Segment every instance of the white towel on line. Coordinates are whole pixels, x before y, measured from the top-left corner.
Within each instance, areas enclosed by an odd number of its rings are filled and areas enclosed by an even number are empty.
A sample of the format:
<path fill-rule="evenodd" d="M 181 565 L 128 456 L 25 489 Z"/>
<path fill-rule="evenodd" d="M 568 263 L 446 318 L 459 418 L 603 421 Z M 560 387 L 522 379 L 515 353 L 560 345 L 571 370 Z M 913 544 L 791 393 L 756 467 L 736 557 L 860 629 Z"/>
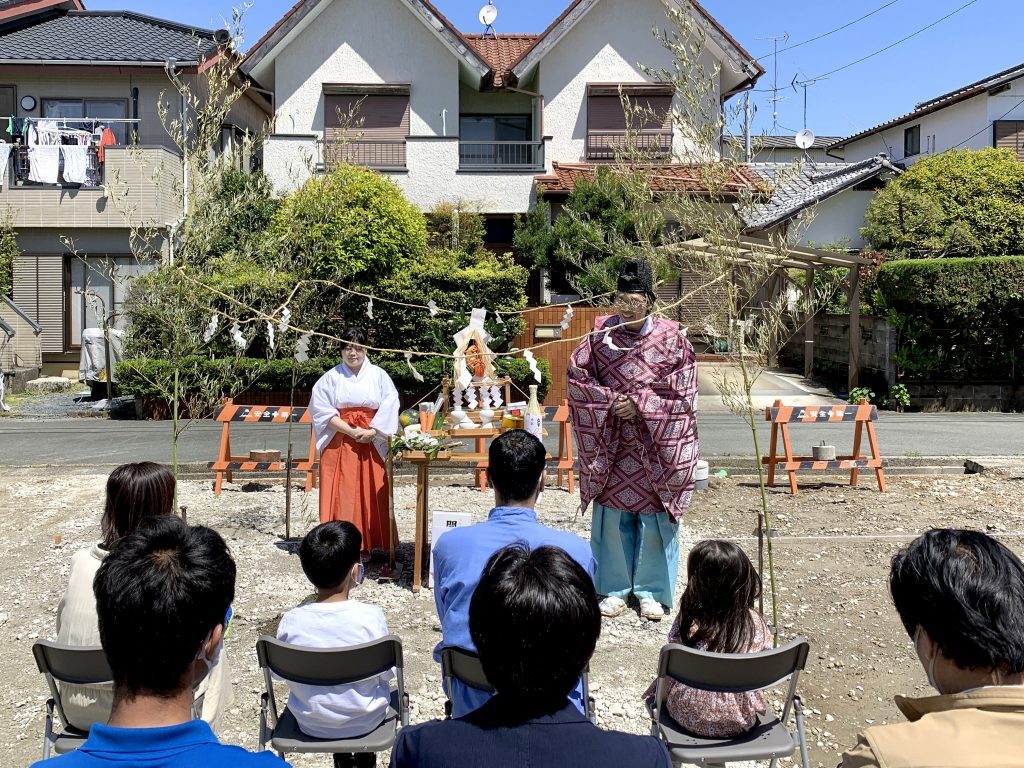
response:
<path fill-rule="evenodd" d="M 7 167 L 12 145 L 8 143 L 0 141 L 0 189 L 2 189 L 4 184 L 7 180 L 8 176 Z"/>
<path fill-rule="evenodd" d="M 28 147 L 29 173 L 29 180 L 38 183 L 54 184 L 58 182 L 59 163 L 61 146 L 52 146 L 36 145 Z"/>
<path fill-rule="evenodd" d="M 79 145 L 62 145 L 60 149 L 64 159 L 63 178 L 66 183 L 76 183 L 83 184 L 87 182 L 88 160 L 88 147 Z"/>

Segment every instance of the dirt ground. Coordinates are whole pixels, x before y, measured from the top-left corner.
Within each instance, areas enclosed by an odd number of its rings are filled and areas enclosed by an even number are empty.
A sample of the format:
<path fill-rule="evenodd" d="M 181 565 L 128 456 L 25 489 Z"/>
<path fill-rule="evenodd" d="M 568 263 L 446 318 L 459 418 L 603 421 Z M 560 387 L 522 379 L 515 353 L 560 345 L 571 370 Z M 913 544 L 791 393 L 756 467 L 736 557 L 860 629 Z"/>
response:
<path fill-rule="evenodd" d="M 813 646 L 808 668 L 799 685 L 806 706 L 812 765 L 833 766 L 860 728 L 901 718 L 891 700 L 896 693 L 923 694 L 927 682 L 889 600 L 886 585 L 889 559 L 900 546 L 930 526 L 959 526 L 988 530 L 1021 554 L 1024 477 L 987 475 L 890 478 L 890 493 L 878 494 L 871 476 L 854 489 L 839 484 L 807 485 L 796 498 L 779 488 L 769 496 L 777 527 L 774 543 L 781 639 L 803 634 Z M 4 469 L 0 487 L 0 507 L 6 511 L 0 609 L 0 642 L 6 648 L 0 690 L 0 764 L 22 767 L 40 755 L 46 687 L 30 656 L 33 639 L 53 636 L 56 605 L 65 588 L 71 553 L 96 541 L 106 473 L 99 470 Z M 282 542 L 284 493 L 280 486 L 235 484 L 215 499 L 208 481 L 184 480 L 181 494 L 190 522 L 212 525 L 228 539 L 239 565 L 233 625 L 226 643 L 234 673 L 234 702 L 220 731 L 221 739 L 256 749 L 259 694 L 263 687 L 253 647 L 259 634 L 272 633 L 281 614 L 310 594 L 297 559 Z M 601 724 L 638 733 L 649 732 L 640 696 L 652 678 L 670 624 L 642 622 L 633 612 L 606 622 L 590 669 Z M 439 669 L 429 655 L 440 634 L 431 592 L 411 593 L 408 568 L 399 583 L 377 583 L 373 569 L 357 598 L 383 606 L 392 631 L 404 639 L 407 687 L 412 697 L 414 723 L 443 714 Z M 683 527 L 683 553 L 697 540 L 713 536 L 737 540 L 756 558 L 756 484 L 728 478 L 697 496 Z M 435 477 L 430 501 L 434 510 L 471 510 L 476 520 L 485 518 L 491 499 L 462 481 Z M 544 496 L 539 514 L 545 523 L 589 536 L 590 517 L 575 515 L 578 498 L 551 488 Z M 402 478 L 395 493 L 399 532 L 405 542 L 412 533 L 414 489 L 409 479 Z M 293 532 L 304 533 L 316 518 L 316 496 L 295 492 Z M 291 756 L 294 765 L 328 766 L 328 758 Z M 411 544 L 402 544 L 398 558 L 411 561 Z M 679 579 L 685 579 L 685 556 Z"/>

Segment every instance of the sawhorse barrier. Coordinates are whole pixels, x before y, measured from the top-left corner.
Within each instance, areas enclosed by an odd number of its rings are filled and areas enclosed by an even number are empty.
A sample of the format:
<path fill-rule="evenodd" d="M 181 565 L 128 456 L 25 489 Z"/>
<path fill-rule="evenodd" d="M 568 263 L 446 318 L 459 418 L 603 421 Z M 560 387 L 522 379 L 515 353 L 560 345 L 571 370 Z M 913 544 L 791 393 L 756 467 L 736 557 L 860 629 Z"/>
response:
<path fill-rule="evenodd" d="M 888 491 L 884 471 L 884 460 L 879 452 L 874 423 L 877 419 L 877 408 L 863 400 L 858 405 L 824 405 L 786 406 L 779 400 L 766 410 L 766 420 L 772 423 L 772 429 L 769 456 L 760 459 L 768 467 L 768 486 L 774 486 L 776 467 L 788 473 L 790 490 L 793 495 L 798 493 L 796 474 L 797 470 L 826 470 L 831 469 L 850 470 L 850 485 L 855 486 L 861 469 L 874 469 L 880 492 Z M 789 423 L 812 424 L 854 422 L 855 428 L 852 455 L 838 456 L 833 460 L 816 460 L 810 456 L 793 456 L 789 433 Z M 871 457 L 866 457 L 861 453 L 862 434 L 866 431 Z M 778 457 L 777 450 L 780 435 L 785 456 Z"/>
<path fill-rule="evenodd" d="M 230 439 L 230 428 L 232 424 L 245 424 L 292 423 L 312 425 L 309 409 L 301 407 L 249 405 L 239 405 L 227 400 L 223 406 L 217 409 L 214 416 L 215 420 L 222 423 L 222 430 L 218 459 L 206 465 L 216 473 L 214 488 L 215 495 L 220 495 L 225 477 L 231 483 L 233 479 L 233 472 L 277 472 L 286 470 L 286 461 L 264 462 L 251 461 L 248 456 L 236 456 L 231 454 Z M 304 458 L 293 458 L 291 465 L 293 469 L 306 474 L 305 491 L 309 491 L 316 486 L 319 463 L 316 458 L 315 438 L 311 430 L 308 456 Z"/>

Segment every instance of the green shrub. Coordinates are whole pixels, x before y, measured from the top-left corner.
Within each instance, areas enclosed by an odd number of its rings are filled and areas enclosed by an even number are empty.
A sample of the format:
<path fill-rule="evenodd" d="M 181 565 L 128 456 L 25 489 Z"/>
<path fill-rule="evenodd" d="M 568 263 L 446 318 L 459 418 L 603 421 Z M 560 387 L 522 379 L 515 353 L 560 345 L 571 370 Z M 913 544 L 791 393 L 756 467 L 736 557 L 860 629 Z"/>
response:
<path fill-rule="evenodd" d="M 1024 165 L 1011 150 L 990 148 L 977 151 L 967 150 L 946 152 L 918 161 L 878 193 L 869 204 L 862 234 L 872 247 L 896 256 L 920 258 L 957 256 L 971 257 L 1018 252 L 1024 236 Z"/>
<path fill-rule="evenodd" d="M 849 392 L 848 398 L 848 402 L 852 404 L 858 404 L 862 399 L 874 404 L 876 396 L 875 392 L 869 388 L 865 387 L 856 387 Z"/>
<path fill-rule="evenodd" d="M 14 262 L 21 252 L 16 239 L 16 235 L 13 225 L 13 211 L 8 207 L 0 219 L 0 295 L 10 296 L 13 289 Z"/>
<path fill-rule="evenodd" d="M 896 362 L 899 374 L 916 379 L 945 379 L 961 381 L 1020 377 L 1019 364 L 1024 355 L 1024 256 L 1008 257 L 958 258 L 903 260 L 886 263 L 878 269 L 878 296 L 890 322 L 898 329 Z"/>
<path fill-rule="evenodd" d="M 886 409 L 901 411 L 910 405 L 910 398 L 909 391 L 904 384 L 897 383 L 892 386 L 882 400 L 882 404 Z"/>
<path fill-rule="evenodd" d="M 367 169 L 342 166 L 329 174 L 311 179 L 300 189 L 284 198 L 271 223 L 269 234 L 300 275 L 345 282 L 350 280 L 391 273 L 422 254 L 427 245 L 427 232 L 423 214 L 407 200 L 393 181 Z"/>

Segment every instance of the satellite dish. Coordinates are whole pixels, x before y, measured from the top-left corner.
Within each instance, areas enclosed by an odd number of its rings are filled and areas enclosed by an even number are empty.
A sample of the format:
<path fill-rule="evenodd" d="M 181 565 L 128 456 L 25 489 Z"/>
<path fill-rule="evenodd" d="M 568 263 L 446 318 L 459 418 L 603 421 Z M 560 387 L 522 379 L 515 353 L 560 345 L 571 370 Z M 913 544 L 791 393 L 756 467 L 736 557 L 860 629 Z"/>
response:
<path fill-rule="evenodd" d="M 810 130 L 805 128 L 798 132 L 795 136 L 795 143 L 797 147 L 803 150 L 809 149 L 813 144 L 816 138 L 814 133 Z"/>
<path fill-rule="evenodd" d="M 482 7 L 479 13 L 479 21 L 486 27 L 490 27 L 496 19 L 498 15 L 498 9 L 491 3 L 487 3 L 489 4 Z"/>

